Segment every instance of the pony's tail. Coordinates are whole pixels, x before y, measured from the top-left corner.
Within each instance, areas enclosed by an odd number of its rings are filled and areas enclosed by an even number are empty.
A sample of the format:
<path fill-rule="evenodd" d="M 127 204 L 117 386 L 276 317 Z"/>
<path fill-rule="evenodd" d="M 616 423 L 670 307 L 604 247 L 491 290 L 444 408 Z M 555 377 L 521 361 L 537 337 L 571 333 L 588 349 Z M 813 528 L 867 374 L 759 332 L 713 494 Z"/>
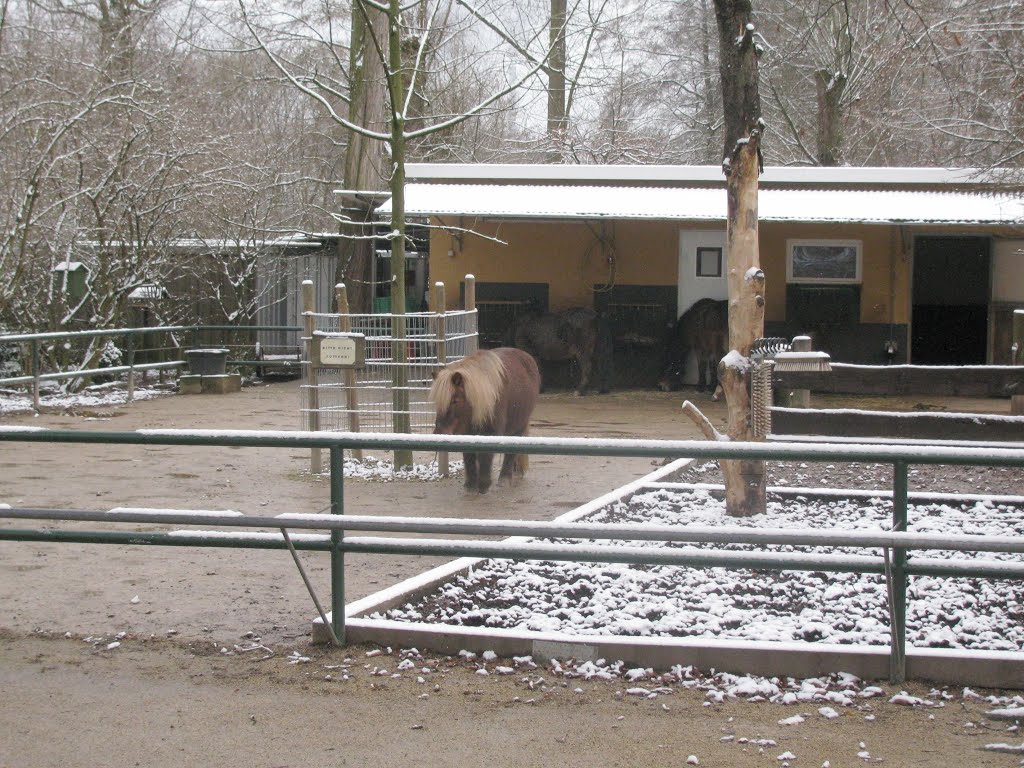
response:
<path fill-rule="evenodd" d="M 512 470 L 515 475 L 521 476 L 525 475 L 529 465 L 529 454 L 522 453 L 524 454 L 516 454 L 514 460 Z M 520 433 L 524 436 L 529 436 L 529 425 Z"/>

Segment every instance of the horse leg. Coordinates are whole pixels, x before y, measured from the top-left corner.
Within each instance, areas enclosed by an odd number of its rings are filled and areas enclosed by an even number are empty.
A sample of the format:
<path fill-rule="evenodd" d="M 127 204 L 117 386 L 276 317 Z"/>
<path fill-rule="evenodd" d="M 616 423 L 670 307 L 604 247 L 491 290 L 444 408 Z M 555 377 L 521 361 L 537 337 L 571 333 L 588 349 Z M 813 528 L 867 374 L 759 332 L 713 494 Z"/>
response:
<path fill-rule="evenodd" d="M 478 483 L 478 475 L 477 454 L 473 453 L 463 453 L 464 467 L 465 475 L 464 486 L 466 490 L 476 490 Z"/>
<path fill-rule="evenodd" d="M 486 493 L 491 485 L 492 479 L 492 466 L 494 457 L 494 453 L 479 453 L 477 456 L 477 490 L 482 494 Z"/>
<path fill-rule="evenodd" d="M 577 364 L 580 369 L 580 380 L 576 391 L 576 395 L 580 396 L 584 395 L 587 388 L 589 388 L 593 362 L 593 356 L 585 354 L 576 357 Z"/>
<path fill-rule="evenodd" d="M 528 456 L 525 454 L 519 454 L 505 453 L 499 475 L 499 482 L 513 481 L 523 477 L 528 463 Z"/>

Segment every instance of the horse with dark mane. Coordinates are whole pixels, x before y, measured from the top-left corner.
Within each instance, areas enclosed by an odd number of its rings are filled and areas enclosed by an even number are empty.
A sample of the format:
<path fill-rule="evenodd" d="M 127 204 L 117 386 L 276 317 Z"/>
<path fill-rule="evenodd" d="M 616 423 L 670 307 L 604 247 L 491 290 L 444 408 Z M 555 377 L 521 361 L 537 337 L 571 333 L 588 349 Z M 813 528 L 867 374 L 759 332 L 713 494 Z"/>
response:
<path fill-rule="evenodd" d="M 533 357 L 518 349 L 504 347 L 491 350 L 480 350 L 441 369 L 435 376 L 429 396 L 436 409 L 434 434 L 465 435 L 501 435 L 520 436 L 528 434 L 530 418 L 540 391 L 540 371 Z M 465 489 L 486 493 L 491 484 L 491 473 L 494 453 L 463 453 L 465 469 Z M 498 480 L 505 481 L 524 475 L 528 462 L 528 455 L 505 453 Z"/>
<path fill-rule="evenodd" d="M 728 338 L 728 301 L 704 298 L 699 300 L 680 316 L 666 338 L 665 353 L 658 387 L 664 391 L 674 390 L 681 384 L 685 375 L 688 356 L 691 352 L 696 355 L 698 374 L 697 389 L 702 392 L 706 388 L 716 393 L 718 384 L 717 369 L 719 361 L 725 356 Z"/>
<path fill-rule="evenodd" d="M 578 366 L 580 373 L 576 394 L 583 395 L 591 386 L 601 393 L 610 392 L 613 369 L 613 338 L 607 321 L 591 308 L 576 307 L 555 313 L 529 314 L 519 317 L 506 334 L 506 343 L 529 353 L 541 361 L 560 362 L 571 361 Z"/>

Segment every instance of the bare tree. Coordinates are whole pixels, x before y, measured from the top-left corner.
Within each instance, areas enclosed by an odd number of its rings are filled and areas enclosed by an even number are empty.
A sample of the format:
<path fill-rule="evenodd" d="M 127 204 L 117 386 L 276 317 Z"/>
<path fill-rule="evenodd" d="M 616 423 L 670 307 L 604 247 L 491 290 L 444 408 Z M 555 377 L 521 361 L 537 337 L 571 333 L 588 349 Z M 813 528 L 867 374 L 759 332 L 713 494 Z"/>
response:
<path fill-rule="evenodd" d="M 923 59 L 929 66 L 919 75 L 930 85 L 929 92 L 932 97 L 914 105 L 914 124 L 930 135 L 933 151 L 937 147 L 945 154 L 953 154 L 960 165 L 988 168 L 1024 168 L 1024 20 L 1019 3 L 1002 0 L 980 0 L 979 2 L 942 4 L 938 8 L 919 2 L 908 3 L 922 31 L 918 36 Z"/>
<path fill-rule="evenodd" d="M 865 0 L 857 2 L 766 0 L 759 13 L 760 27 L 770 39 L 765 59 L 764 80 L 769 96 L 767 106 L 778 134 L 770 161 L 830 166 L 857 161 L 877 133 L 878 126 L 865 121 L 877 107 L 877 100 L 893 77 L 898 77 L 902 65 L 916 54 L 908 50 L 899 33 L 899 22 L 885 0 Z"/>
<path fill-rule="evenodd" d="M 391 200 L 390 244 L 391 248 L 391 309 L 396 318 L 392 332 L 394 429 L 398 432 L 410 432 L 409 397 L 407 386 L 405 327 L 401 318 L 405 313 L 405 250 L 406 244 L 405 169 L 410 143 L 428 135 L 446 130 L 488 110 L 537 74 L 547 57 L 517 72 L 509 70 L 506 84 L 457 115 L 427 115 L 425 107 L 412 108 L 428 74 L 431 43 L 441 31 L 442 22 L 450 19 L 450 5 L 446 2 L 419 2 L 404 6 L 398 1 L 356 0 L 352 12 L 364 16 L 366 41 L 362 55 L 375 55 L 379 61 L 386 109 L 384 126 L 366 124 L 374 115 L 360 115 L 362 122 L 352 121 L 348 107 L 351 97 L 344 85 L 347 79 L 337 43 L 316 30 L 306 29 L 304 42 L 318 47 L 322 54 L 303 61 L 289 55 L 298 30 L 281 28 L 277 14 L 261 15 L 240 1 L 241 21 L 254 43 L 287 82 L 318 104 L 332 120 L 355 136 L 384 145 L 388 162 L 388 189 Z M 398 451 L 395 455 L 396 467 L 412 464 L 412 451 Z M 479 65 L 480 55 L 462 66 Z M 454 23 L 464 25 L 472 16 Z M 414 19 L 416 27 L 409 27 L 409 19 Z"/>
<path fill-rule="evenodd" d="M 155 306 L 160 317 L 185 323 L 198 321 L 197 308 L 214 313 L 210 320 L 242 322 L 254 315 L 262 298 L 240 284 L 251 277 L 260 244 L 279 233 L 307 227 L 318 210 L 325 211 L 335 177 L 330 168 L 311 173 L 302 168 L 306 155 L 332 157 L 328 147 L 319 148 L 316 117 L 296 110 L 307 105 L 290 90 L 272 93 L 265 74 L 224 68 L 225 61 L 166 35 L 166 25 L 140 24 L 129 37 L 134 47 L 120 59 L 131 62 L 129 78 L 113 79 L 100 23 L 105 18 L 90 5 L 46 8 L 38 4 L 5 11 L 0 70 L 6 87 L 0 95 L 0 170 L 5 192 L 0 199 L 0 324 L 30 330 L 56 330 L 82 325 L 114 328 L 127 320 L 132 292 L 142 285 L 189 285 L 190 297 L 173 297 Z M 177 245 L 185 236 L 195 243 L 242 243 L 220 262 L 186 257 Z M 68 264 L 81 263 L 88 274 L 83 295 L 72 294 L 62 277 Z M 88 367 L 97 350 L 86 350 L 71 364 Z M 273 165 L 290 163 L 301 170 L 281 173 Z M 250 87 L 238 88 L 240 74 Z"/>

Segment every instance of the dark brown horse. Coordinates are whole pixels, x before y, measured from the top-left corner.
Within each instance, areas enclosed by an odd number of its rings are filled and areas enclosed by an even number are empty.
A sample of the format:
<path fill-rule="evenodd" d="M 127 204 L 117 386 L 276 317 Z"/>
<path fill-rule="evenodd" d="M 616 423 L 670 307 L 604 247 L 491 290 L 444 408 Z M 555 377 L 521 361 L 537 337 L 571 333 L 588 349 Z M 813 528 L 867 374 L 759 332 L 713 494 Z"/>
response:
<path fill-rule="evenodd" d="M 665 353 L 659 387 L 664 391 L 670 391 L 682 384 L 686 371 L 687 356 L 692 352 L 696 355 L 698 374 L 697 389 L 702 392 L 706 388 L 716 393 L 718 384 L 717 369 L 719 361 L 725 356 L 728 339 L 728 301 L 704 298 L 699 300 L 680 316 L 668 335 L 665 344 Z"/>
<path fill-rule="evenodd" d="M 480 350 L 447 366 L 436 374 L 429 394 L 436 410 L 434 434 L 465 435 L 502 435 L 519 436 L 528 434 L 530 418 L 539 394 L 541 378 L 537 363 L 531 355 L 518 349 L 504 347 L 491 350 Z M 491 484 L 493 453 L 464 453 L 465 489 L 486 493 Z M 498 481 L 506 481 L 524 475 L 527 465 L 527 455 L 505 453 Z"/>
<path fill-rule="evenodd" d="M 612 376 L 613 338 L 607 322 L 591 308 L 576 307 L 556 313 L 530 314 L 518 318 L 507 334 L 506 343 L 530 353 L 538 360 L 556 362 L 571 361 L 578 366 L 580 373 L 576 394 L 583 395 L 591 386 L 602 394 L 610 391 Z"/>

